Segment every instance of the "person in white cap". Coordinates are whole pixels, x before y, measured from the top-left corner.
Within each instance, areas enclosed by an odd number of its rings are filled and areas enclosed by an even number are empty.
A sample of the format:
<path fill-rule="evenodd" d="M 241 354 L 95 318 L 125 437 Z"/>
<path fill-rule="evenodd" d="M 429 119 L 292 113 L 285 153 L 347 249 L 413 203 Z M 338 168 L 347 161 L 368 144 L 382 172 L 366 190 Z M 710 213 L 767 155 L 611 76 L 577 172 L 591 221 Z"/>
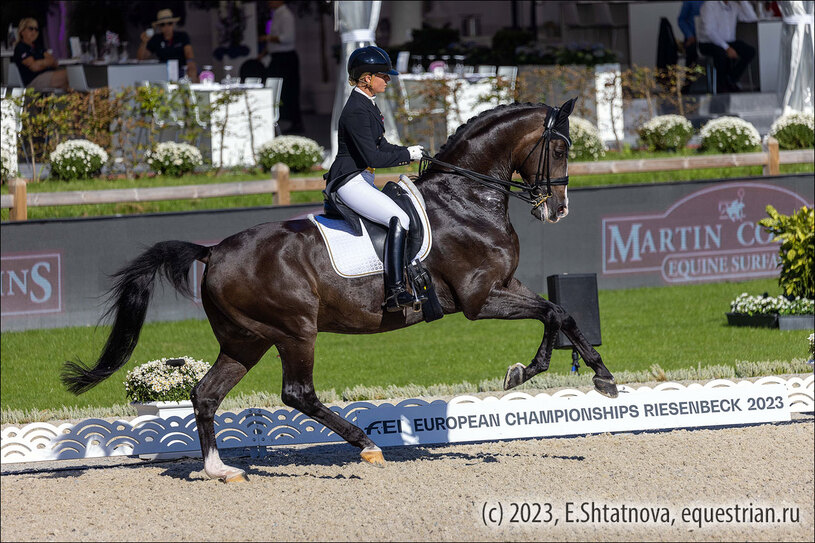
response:
<path fill-rule="evenodd" d="M 141 42 L 137 54 L 138 60 L 145 60 L 152 54 L 162 62 L 166 62 L 173 59 L 178 60 L 179 70 L 179 77 L 187 75 L 191 82 L 198 83 L 197 65 L 194 58 L 194 54 L 189 36 L 186 32 L 175 30 L 175 25 L 181 17 L 174 17 L 171 9 L 163 9 L 157 12 L 157 18 L 152 24 L 152 29 L 155 33 L 150 33 L 146 31 L 141 34 Z"/>

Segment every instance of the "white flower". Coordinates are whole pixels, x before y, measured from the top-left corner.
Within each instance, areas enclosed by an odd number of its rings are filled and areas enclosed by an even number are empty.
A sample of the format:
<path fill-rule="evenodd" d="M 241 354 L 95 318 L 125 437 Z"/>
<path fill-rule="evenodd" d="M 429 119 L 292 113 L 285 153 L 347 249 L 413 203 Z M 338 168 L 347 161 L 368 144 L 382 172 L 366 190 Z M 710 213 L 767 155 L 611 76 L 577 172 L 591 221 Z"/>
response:
<path fill-rule="evenodd" d="M 49 156 L 53 173 L 56 177 L 68 180 L 91 176 L 100 170 L 109 158 L 107 152 L 100 146 L 87 140 L 81 139 L 79 140 L 70 140 L 60 143 Z"/>
<path fill-rule="evenodd" d="M 760 146 L 761 141 L 760 134 L 752 124 L 738 117 L 724 116 L 709 121 L 700 129 L 700 136 L 703 142 L 711 138 L 719 140 L 718 147 L 724 149 L 722 140 L 732 140 L 737 139 L 742 142 L 743 146 L 750 147 Z"/>
<path fill-rule="evenodd" d="M 774 136 L 779 132 L 785 128 L 792 125 L 799 124 L 806 126 L 810 130 L 815 130 L 815 113 L 810 111 L 808 112 L 790 111 L 774 121 L 770 129 L 769 134 L 770 136 Z"/>
<path fill-rule="evenodd" d="M 277 137 L 260 147 L 259 151 L 269 151 L 277 153 L 289 153 L 293 154 L 306 153 L 319 153 L 322 157 L 323 149 L 316 141 L 302 136 L 287 135 Z"/>
<path fill-rule="evenodd" d="M 797 297 L 795 300 L 791 301 L 782 296 L 772 297 L 766 296 L 751 296 L 746 293 L 742 293 L 736 299 L 731 302 L 731 312 L 751 315 L 758 314 L 811 314 L 815 309 L 815 300 Z"/>
<path fill-rule="evenodd" d="M 168 358 L 150 361 L 135 368 L 127 373 L 124 383 L 127 396 L 136 402 L 157 401 L 165 401 L 173 397 L 169 396 L 174 393 L 175 397 L 186 396 L 191 388 L 195 386 L 211 367 L 208 363 L 185 356 L 177 357 L 185 362 L 181 365 L 173 366 L 167 364 Z"/>
<path fill-rule="evenodd" d="M 82 159 L 89 163 L 93 158 L 97 158 L 103 163 L 107 162 L 108 158 L 108 154 L 103 148 L 96 144 L 87 140 L 71 140 L 58 144 L 49 157 L 52 163 L 73 158 Z"/>
<path fill-rule="evenodd" d="M 203 159 L 200 151 L 195 147 L 186 143 L 168 142 L 158 143 L 154 151 L 147 151 L 145 154 L 145 161 L 156 171 L 162 173 L 172 170 L 176 173 L 191 171 L 197 166 L 203 164 Z"/>
<path fill-rule="evenodd" d="M 570 150 L 570 158 L 590 156 L 592 159 L 596 160 L 605 155 L 607 148 L 599 135 L 599 131 L 591 122 L 576 116 L 569 116 L 569 135 L 573 144 Z"/>

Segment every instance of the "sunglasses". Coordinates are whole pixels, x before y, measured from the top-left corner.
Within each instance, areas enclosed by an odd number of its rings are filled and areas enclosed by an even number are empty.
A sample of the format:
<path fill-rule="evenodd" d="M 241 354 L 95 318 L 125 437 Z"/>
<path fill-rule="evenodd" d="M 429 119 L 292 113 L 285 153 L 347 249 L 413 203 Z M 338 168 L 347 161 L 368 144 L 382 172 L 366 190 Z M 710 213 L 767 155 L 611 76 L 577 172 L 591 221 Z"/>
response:
<path fill-rule="evenodd" d="M 381 73 L 375 73 L 374 75 L 387 82 L 391 80 L 391 78 L 389 74 Z"/>
<path fill-rule="evenodd" d="M 39 28 L 37 27 L 32 27 L 30 26 L 26 28 L 29 30 L 38 31 L 39 31 Z"/>
<path fill-rule="evenodd" d="M 163 22 L 165 23 L 160 23 L 156 26 L 163 27 L 167 26 L 171 26 L 174 24 L 171 22 Z"/>

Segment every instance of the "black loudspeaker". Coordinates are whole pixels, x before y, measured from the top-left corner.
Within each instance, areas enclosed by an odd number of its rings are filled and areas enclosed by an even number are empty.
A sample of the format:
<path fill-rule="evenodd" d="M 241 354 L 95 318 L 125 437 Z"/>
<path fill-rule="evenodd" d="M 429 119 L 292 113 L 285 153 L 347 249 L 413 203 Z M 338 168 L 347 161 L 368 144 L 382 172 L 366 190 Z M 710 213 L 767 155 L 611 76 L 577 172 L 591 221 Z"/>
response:
<path fill-rule="evenodd" d="M 547 277 L 548 292 L 550 301 L 559 305 L 573 317 L 588 342 L 593 346 L 601 346 L 601 337 L 597 283 L 596 274 L 572 274 L 552 275 Z M 554 347 L 560 349 L 573 348 L 572 343 L 563 333 L 559 331 Z"/>

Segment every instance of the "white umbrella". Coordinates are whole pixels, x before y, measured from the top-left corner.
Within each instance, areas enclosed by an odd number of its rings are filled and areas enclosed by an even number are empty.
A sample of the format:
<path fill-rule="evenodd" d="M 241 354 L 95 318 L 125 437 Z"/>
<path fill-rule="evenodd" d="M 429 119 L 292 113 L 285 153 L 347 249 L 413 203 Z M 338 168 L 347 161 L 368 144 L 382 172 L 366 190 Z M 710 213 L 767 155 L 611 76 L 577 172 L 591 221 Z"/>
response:
<path fill-rule="evenodd" d="M 813 30 L 813 9 L 815 2 L 809 1 L 781 1 L 777 3 L 782 13 L 783 21 L 778 74 L 780 107 L 783 113 L 791 109 L 801 111 L 813 111 L 813 74 L 815 62 L 814 50 L 815 46 Z"/>
<path fill-rule="evenodd" d="M 332 115 L 331 130 L 331 152 L 322 164 L 323 168 L 328 169 L 332 163 L 337 153 L 337 137 L 339 117 L 352 89 L 348 83 L 347 62 L 351 53 L 358 48 L 375 44 L 375 30 L 378 23 L 381 5 L 381 1 L 335 1 L 335 29 L 341 33 L 342 51 L 338 68 L 337 83 Z M 400 140 L 396 131 L 395 122 L 391 108 L 383 94 L 377 100 L 377 104 L 385 119 L 385 136 L 390 143 L 399 144 Z"/>

